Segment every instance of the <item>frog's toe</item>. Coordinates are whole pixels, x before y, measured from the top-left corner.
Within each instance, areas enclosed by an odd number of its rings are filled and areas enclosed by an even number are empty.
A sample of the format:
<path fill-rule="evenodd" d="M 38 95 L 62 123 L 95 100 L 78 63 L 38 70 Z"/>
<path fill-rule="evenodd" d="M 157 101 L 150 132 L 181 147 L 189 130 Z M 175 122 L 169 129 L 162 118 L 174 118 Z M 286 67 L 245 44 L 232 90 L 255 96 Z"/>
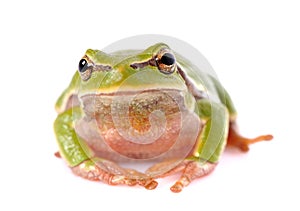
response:
<path fill-rule="evenodd" d="M 154 180 L 153 180 L 149 182 L 144 186 L 144 187 L 149 190 L 152 190 L 156 188 L 158 184 L 158 182 Z"/>
<path fill-rule="evenodd" d="M 59 152 L 58 151 L 54 153 L 54 156 L 58 158 L 61 158 L 61 156 Z"/>
<path fill-rule="evenodd" d="M 125 169 L 127 173 L 126 172 L 126 176 L 124 180 L 125 184 L 132 186 L 133 185 L 139 185 L 144 187 L 149 190 L 155 189 L 156 188 L 158 184 L 152 177 L 140 172 L 133 169 Z"/>
<path fill-rule="evenodd" d="M 125 184 L 129 186 L 139 185 L 143 187 L 148 190 L 152 190 L 156 188 L 158 184 L 158 182 L 151 178 L 147 179 L 142 178 L 140 179 L 136 179 L 126 178 L 125 180 L 124 178 L 123 184 Z"/>
<path fill-rule="evenodd" d="M 190 182 L 187 178 L 182 178 L 181 180 L 176 182 L 173 186 L 170 187 L 170 190 L 175 193 L 178 193 L 182 191 L 183 187 L 188 185 Z"/>
<path fill-rule="evenodd" d="M 183 188 L 189 185 L 193 180 L 201 177 L 210 173 L 214 169 L 217 164 L 218 163 L 209 163 L 211 162 L 200 163 L 197 161 L 187 161 L 187 162 L 183 171 L 183 173 L 180 178 L 170 189 L 171 191 L 176 193 L 181 192 Z"/>

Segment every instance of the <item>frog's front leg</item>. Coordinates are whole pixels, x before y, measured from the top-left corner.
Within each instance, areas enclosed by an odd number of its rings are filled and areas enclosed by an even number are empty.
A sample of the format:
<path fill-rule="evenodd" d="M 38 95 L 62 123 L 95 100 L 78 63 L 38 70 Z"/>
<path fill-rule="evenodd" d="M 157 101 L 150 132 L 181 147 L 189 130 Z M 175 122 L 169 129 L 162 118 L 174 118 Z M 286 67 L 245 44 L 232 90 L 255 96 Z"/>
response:
<path fill-rule="evenodd" d="M 84 161 L 80 164 L 76 166 L 72 167 L 72 171 L 77 175 L 89 180 L 96 181 L 101 181 L 106 183 L 110 185 L 117 185 L 124 184 L 130 186 L 139 185 L 144 187 L 149 190 L 155 189 L 158 184 L 156 181 L 144 174 L 132 169 L 125 169 L 121 167 L 115 163 L 110 161 L 98 158 L 92 158 Z"/>
<path fill-rule="evenodd" d="M 163 177 L 174 174 L 178 172 L 183 172 L 180 178 L 170 189 L 174 192 L 179 192 L 186 186 L 190 184 L 193 180 L 208 174 L 215 168 L 218 163 L 219 158 L 223 151 L 226 144 L 227 137 L 228 133 L 229 121 L 229 115 L 226 107 L 221 104 L 213 103 L 207 100 L 201 100 L 197 102 L 198 108 L 198 113 L 201 120 L 204 124 L 193 151 L 190 156 L 183 161 L 177 166 L 171 170 L 158 177 Z M 168 162 L 164 162 L 155 165 L 150 168 L 146 173 L 157 172 L 161 168 L 168 164 Z"/>
<path fill-rule="evenodd" d="M 77 135 L 75 130 L 74 125 L 76 121 L 82 118 L 82 110 L 78 107 L 74 107 L 59 114 L 54 123 L 54 128 L 58 143 L 59 149 L 59 153 L 60 154 L 56 153 L 57 156 L 61 156 L 67 163 L 75 174 L 84 178 L 91 180 L 101 181 L 111 185 L 116 185 L 120 184 L 133 185 L 137 184 L 143 186 L 148 189 L 153 189 L 157 186 L 157 182 L 143 174 L 134 170 L 121 168 L 120 166 L 113 162 L 100 158 L 93 156 L 93 152 L 82 139 Z"/>

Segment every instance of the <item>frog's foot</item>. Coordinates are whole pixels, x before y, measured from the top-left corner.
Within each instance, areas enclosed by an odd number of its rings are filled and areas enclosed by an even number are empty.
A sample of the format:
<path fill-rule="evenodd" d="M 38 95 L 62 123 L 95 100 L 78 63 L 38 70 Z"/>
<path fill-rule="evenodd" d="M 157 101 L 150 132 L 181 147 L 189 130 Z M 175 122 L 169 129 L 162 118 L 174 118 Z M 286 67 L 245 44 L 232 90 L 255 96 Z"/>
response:
<path fill-rule="evenodd" d="M 264 141 L 272 140 L 274 136 L 270 135 L 262 135 L 255 138 L 246 138 L 242 136 L 238 133 L 236 124 L 234 123 L 230 123 L 228 138 L 227 144 L 233 146 L 237 147 L 242 151 L 247 152 L 249 149 L 249 145 L 257 142 Z"/>
<path fill-rule="evenodd" d="M 54 153 L 54 156 L 58 158 L 61 158 L 61 156 L 59 152 L 58 151 Z"/>
<path fill-rule="evenodd" d="M 207 161 L 202 163 L 198 161 L 185 160 L 178 165 L 174 168 L 169 171 L 158 176 L 155 178 L 169 176 L 175 174 L 179 172 L 183 172 L 179 180 L 177 180 L 175 184 L 170 188 L 171 191 L 176 193 L 181 192 L 183 188 L 187 186 L 195 179 L 199 178 L 208 174 L 213 171 L 217 163 L 212 163 Z M 146 173 L 154 172 L 158 172 L 162 167 L 163 169 L 167 163 L 168 165 L 168 162 L 163 162 L 158 164 L 157 164 L 148 169 Z"/>
<path fill-rule="evenodd" d="M 212 163 L 208 162 L 204 163 L 200 163 L 197 161 L 187 161 L 187 162 L 183 171 L 183 173 L 180 178 L 170 189 L 171 191 L 176 193 L 181 192 L 183 188 L 187 186 L 195 179 L 199 178 L 208 174 L 213 171 L 217 163 Z"/>
<path fill-rule="evenodd" d="M 158 183 L 152 178 L 144 174 L 134 170 L 130 169 L 125 169 L 116 164 L 116 163 L 105 160 L 96 160 L 98 161 L 91 160 L 87 160 L 72 168 L 73 173 L 86 179 L 94 181 L 101 181 L 110 185 L 120 185 L 122 184 L 130 186 L 139 185 L 144 187 L 150 190 L 155 189 Z"/>

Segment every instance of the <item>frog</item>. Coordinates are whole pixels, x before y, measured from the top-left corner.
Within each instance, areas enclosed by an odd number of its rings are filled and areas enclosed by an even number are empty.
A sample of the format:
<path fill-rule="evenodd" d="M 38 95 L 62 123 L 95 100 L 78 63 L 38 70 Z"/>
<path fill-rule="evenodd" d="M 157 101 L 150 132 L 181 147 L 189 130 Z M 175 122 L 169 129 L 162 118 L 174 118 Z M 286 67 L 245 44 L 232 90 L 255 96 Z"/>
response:
<path fill-rule="evenodd" d="M 202 71 L 188 59 L 173 50 L 166 43 L 156 43 L 142 50 L 128 49 L 108 53 L 98 50 L 88 49 L 79 62 L 78 67 L 69 85 L 60 96 L 55 105 L 57 116 L 54 122 L 54 130 L 59 151 L 54 154 L 63 159 L 75 175 L 94 181 L 99 181 L 111 185 L 141 186 L 149 190 L 155 189 L 158 184 L 157 179 L 176 174 L 180 175 L 177 181 L 170 187 L 171 191 L 176 193 L 180 192 L 193 181 L 212 172 L 218 164 L 226 146 L 235 147 L 244 152 L 249 151 L 249 145 L 257 142 L 270 140 L 274 137 L 270 134 L 258 136 L 254 138 L 246 138 L 240 134 L 236 123 L 237 113 L 231 97 L 216 77 L 212 74 Z M 150 167 L 144 172 L 134 168 L 128 168 L 120 163 L 124 162 L 139 163 L 151 161 Z"/>

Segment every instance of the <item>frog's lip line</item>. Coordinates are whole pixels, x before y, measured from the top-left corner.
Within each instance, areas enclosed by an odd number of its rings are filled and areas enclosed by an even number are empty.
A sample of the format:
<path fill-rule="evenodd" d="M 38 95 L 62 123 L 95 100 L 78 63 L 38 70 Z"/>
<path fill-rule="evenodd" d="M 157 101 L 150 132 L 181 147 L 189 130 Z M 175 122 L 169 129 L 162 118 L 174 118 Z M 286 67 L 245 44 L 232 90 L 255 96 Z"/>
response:
<path fill-rule="evenodd" d="M 129 96 L 135 96 L 142 93 L 160 92 L 164 92 L 168 93 L 169 92 L 178 93 L 180 94 L 186 90 L 174 89 L 169 88 L 171 89 L 164 88 L 166 89 L 148 89 L 144 90 L 128 91 L 119 91 L 107 93 L 96 92 L 92 93 L 87 93 L 79 97 L 82 98 L 92 96 L 106 96 L 110 97 L 117 96 L 124 96 L 122 95 Z"/>

